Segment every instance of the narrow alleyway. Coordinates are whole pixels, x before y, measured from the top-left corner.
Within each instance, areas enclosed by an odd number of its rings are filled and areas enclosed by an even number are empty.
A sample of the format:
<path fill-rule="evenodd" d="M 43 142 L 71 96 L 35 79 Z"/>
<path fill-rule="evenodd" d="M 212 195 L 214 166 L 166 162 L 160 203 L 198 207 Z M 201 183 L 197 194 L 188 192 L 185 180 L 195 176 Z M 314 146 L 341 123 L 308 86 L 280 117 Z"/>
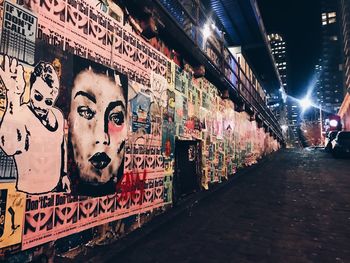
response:
<path fill-rule="evenodd" d="M 217 192 L 186 213 L 176 218 L 171 222 L 163 226 L 133 247 L 116 256 L 111 252 L 106 255 L 98 256 L 101 261 L 105 260 L 112 262 L 265 262 L 350 262 L 350 161 L 343 159 L 335 159 L 318 149 L 307 149 L 303 150 L 283 150 L 273 156 L 250 173 L 239 178 L 229 187 Z"/>

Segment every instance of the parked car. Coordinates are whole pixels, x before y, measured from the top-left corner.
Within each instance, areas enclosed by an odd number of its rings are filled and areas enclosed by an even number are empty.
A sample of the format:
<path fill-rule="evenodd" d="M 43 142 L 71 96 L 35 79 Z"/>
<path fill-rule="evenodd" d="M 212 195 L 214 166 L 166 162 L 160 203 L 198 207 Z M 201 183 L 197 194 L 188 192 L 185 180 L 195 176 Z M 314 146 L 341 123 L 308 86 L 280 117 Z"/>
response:
<path fill-rule="evenodd" d="M 332 153 L 334 157 L 346 156 L 350 156 L 350 132 L 348 131 L 342 131 L 338 133 L 336 137 L 332 142 Z"/>
<path fill-rule="evenodd" d="M 327 152 L 331 152 L 332 148 L 332 142 L 336 137 L 338 133 L 338 131 L 332 131 L 330 132 L 329 132 L 325 139 L 325 149 Z"/>

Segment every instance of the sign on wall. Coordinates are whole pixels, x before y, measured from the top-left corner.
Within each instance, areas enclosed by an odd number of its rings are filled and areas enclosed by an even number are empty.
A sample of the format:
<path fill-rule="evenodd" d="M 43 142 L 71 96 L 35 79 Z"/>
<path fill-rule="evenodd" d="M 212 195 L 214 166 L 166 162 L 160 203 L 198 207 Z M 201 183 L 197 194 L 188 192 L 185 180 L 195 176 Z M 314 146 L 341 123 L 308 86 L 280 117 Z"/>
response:
<path fill-rule="evenodd" d="M 4 6 L 4 11 L 3 18 L 1 39 L 0 48 L 0 52 L 9 56 L 17 58 L 19 60 L 29 64 L 34 64 L 35 46 L 37 26 L 37 17 L 29 11 L 20 6 L 19 6 L 8 1 L 5 1 Z"/>

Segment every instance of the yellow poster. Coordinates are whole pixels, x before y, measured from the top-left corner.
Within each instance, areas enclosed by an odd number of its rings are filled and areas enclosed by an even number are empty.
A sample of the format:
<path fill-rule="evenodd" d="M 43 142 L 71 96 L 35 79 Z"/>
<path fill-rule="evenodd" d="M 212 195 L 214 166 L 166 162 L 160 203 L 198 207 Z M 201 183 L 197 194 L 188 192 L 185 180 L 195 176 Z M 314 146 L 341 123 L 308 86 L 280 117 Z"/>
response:
<path fill-rule="evenodd" d="M 15 183 L 1 183 L 0 186 L 0 248 L 2 248 L 21 243 L 23 221 L 25 205 L 25 199 L 26 195 L 23 193 L 17 192 L 15 188 Z"/>

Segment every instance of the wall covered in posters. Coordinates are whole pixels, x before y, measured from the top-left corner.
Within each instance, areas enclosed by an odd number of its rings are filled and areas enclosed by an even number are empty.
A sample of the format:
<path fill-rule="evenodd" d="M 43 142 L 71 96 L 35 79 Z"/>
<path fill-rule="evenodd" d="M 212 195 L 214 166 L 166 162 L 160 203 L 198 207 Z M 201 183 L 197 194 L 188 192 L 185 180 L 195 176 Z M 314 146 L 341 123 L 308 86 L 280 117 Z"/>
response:
<path fill-rule="evenodd" d="M 200 181 L 204 189 L 233 175 L 238 167 L 252 164 L 263 155 L 278 149 L 278 143 L 250 120 L 248 114 L 235 112 L 233 103 L 220 97 L 217 88 L 204 78 L 195 79 L 190 72 L 182 70 L 171 60 L 151 46 L 123 22 L 123 14 L 116 4 L 104 5 L 96 0 L 72 1 L 26 0 L 1 2 L 0 89 L 0 255 L 10 260 L 12 255 L 23 255 L 23 260 L 29 260 L 32 255 L 28 252 L 32 248 L 57 242 L 57 253 L 63 253 L 71 249 L 59 241 L 68 239 L 72 247 L 93 241 L 100 242 L 110 235 L 118 238 L 120 232 L 126 233 L 146 222 L 150 216 L 171 206 L 172 200 L 176 140 L 192 140 L 201 141 L 200 170 Z"/>

